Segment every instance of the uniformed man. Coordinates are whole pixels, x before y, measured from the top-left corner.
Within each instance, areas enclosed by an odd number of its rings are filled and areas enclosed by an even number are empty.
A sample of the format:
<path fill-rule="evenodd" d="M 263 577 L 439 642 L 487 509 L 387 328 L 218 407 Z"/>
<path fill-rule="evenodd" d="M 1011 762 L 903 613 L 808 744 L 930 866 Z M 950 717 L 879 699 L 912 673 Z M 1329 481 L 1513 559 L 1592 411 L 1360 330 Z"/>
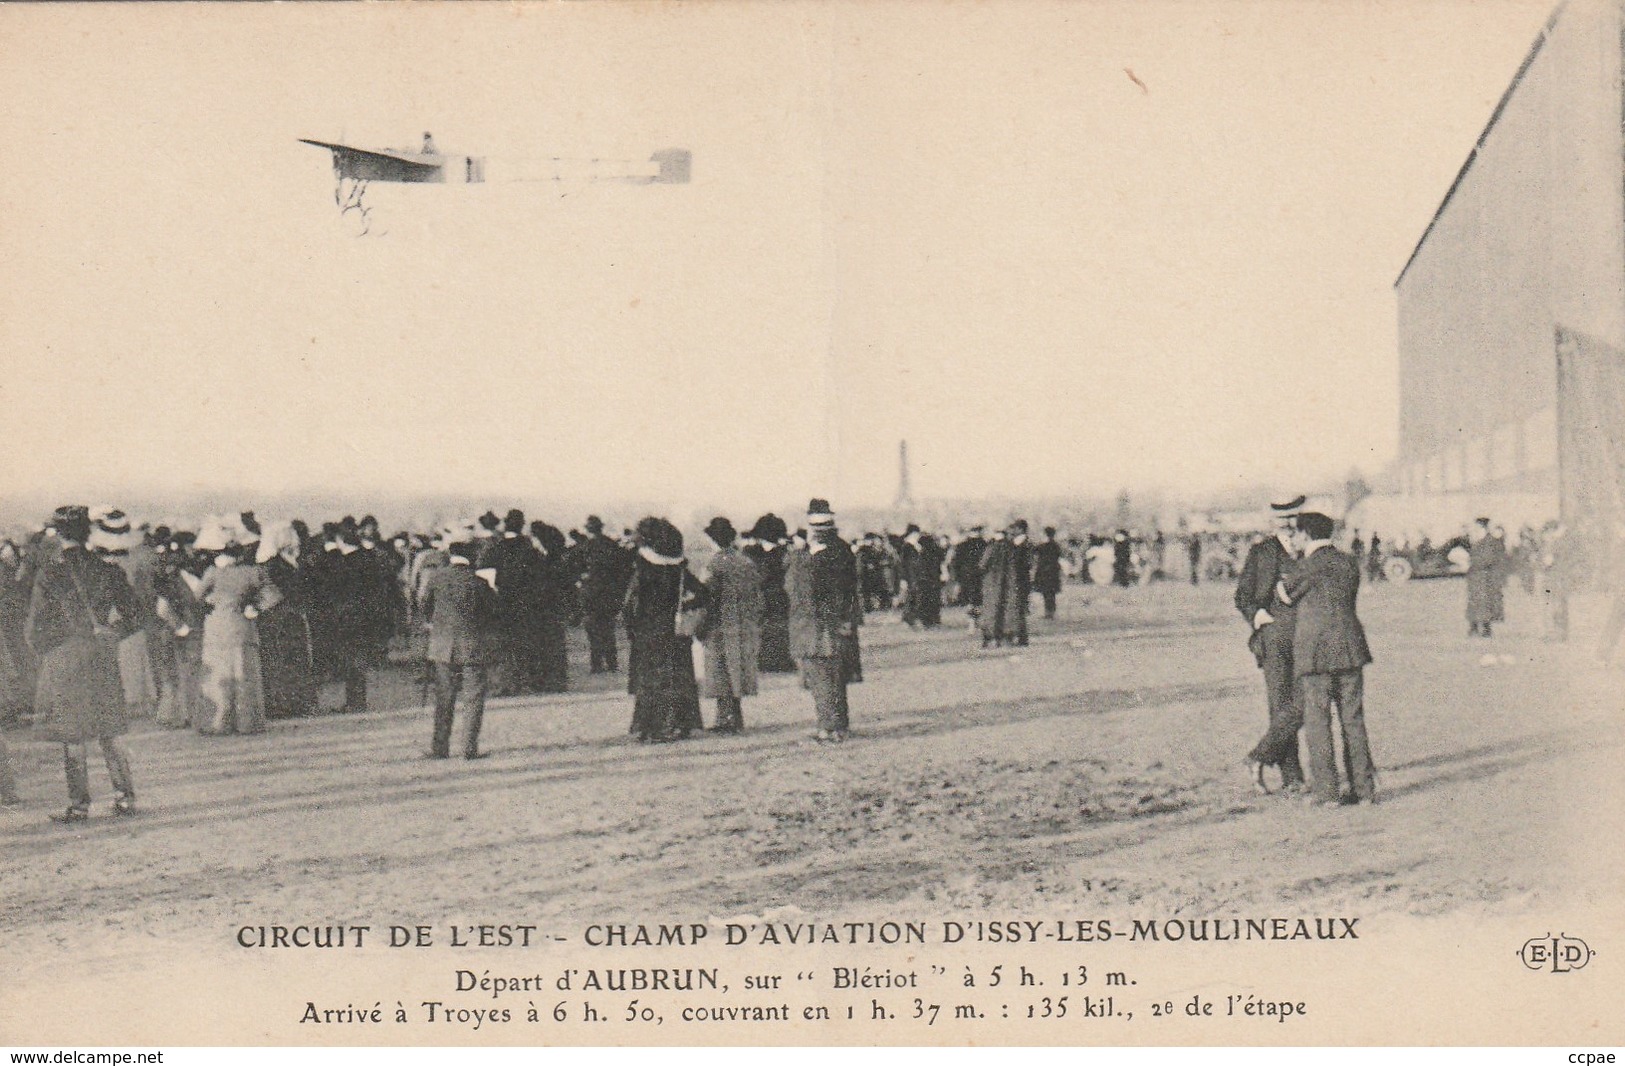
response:
<path fill-rule="evenodd" d="M 1278 767 L 1284 791 L 1300 792 L 1305 787 L 1299 748 L 1299 733 L 1303 719 L 1296 687 L 1293 654 L 1296 611 L 1291 604 L 1280 602 L 1275 594 L 1279 583 L 1290 576 L 1296 564 L 1295 543 L 1296 518 L 1307 499 L 1301 495 L 1289 502 L 1270 505 L 1275 528 L 1272 535 L 1251 546 L 1238 581 L 1233 603 L 1252 630 L 1248 645 L 1264 675 L 1269 725 L 1245 761 L 1254 789 L 1264 795 L 1271 792 L 1263 777 L 1266 766 Z"/>

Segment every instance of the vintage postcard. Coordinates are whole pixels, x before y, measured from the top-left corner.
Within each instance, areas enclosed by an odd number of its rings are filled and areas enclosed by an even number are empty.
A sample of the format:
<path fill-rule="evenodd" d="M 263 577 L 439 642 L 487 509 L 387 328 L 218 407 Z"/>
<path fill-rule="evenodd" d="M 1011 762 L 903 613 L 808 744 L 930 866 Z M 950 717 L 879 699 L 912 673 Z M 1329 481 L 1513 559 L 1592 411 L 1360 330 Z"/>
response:
<path fill-rule="evenodd" d="M 1620 0 L 743 3 L 0 5 L 0 427 L 0 1043 L 18 1051 L 211 1045 L 1543 1045 L 1604 1048 L 1625 1040 L 1625 785 L 1625 101 Z"/>

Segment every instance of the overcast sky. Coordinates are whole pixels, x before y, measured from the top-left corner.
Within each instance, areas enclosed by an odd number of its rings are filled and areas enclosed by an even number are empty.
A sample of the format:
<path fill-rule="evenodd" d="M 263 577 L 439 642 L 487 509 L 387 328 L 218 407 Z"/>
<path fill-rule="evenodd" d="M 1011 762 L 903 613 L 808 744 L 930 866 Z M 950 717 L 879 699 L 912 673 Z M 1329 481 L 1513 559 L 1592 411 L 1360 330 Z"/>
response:
<path fill-rule="evenodd" d="M 1190 3 L 721 4 L 0 7 L 1 186 L 0 423 L 7 429 L 3 487 L 30 492 L 124 485 L 145 493 L 210 487 L 708 500 L 748 507 L 812 495 L 884 503 L 895 489 L 897 439 L 910 440 L 917 495 L 1109 493 L 1122 486 L 1196 492 L 1377 471 L 1394 455 L 1397 414 L 1393 281 L 1550 9 L 1545 3 Z M 300 136 L 373 146 L 414 144 L 426 129 L 444 150 L 486 156 L 493 181 L 481 186 L 372 186 L 372 236 L 337 214 L 329 159 Z M 499 182 L 544 157 L 634 159 L 673 145 L 694 151 L 693 184 L 649 187 Z"/>

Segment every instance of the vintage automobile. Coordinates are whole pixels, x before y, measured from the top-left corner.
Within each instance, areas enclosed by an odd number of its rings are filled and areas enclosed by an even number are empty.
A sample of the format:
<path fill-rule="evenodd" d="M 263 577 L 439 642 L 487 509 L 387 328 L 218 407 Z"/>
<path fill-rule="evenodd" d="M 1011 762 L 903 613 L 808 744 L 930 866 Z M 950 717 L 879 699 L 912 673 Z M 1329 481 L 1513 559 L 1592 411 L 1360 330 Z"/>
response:
<path fill-rule="evenodd" d="M 1388 551 L 1382 565 L 1384 576 L 1391 582 L 1402 582 L 1413 579 L 1461 576 L 1466 574 L 1469 564 L 1468 545 L 1465 537 L 1456 537 L 1435 546 L 1425 540 L 1421 545 Z"/>

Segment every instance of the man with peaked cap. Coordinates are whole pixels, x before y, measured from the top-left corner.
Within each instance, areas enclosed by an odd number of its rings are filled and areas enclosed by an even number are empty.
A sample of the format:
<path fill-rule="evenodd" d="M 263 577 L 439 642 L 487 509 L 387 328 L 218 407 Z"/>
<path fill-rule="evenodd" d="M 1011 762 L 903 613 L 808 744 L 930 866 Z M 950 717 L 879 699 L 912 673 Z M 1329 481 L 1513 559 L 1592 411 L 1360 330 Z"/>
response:
<path fill-rule="evenodd" d="M 85 550 L 92 526 L 86 507 L 64 506 L 55 511 L 50 524 L 61 550 L 59 557 L 41 570 L 34 583 L 25 631 L 28 644 L 41 661 L 36 701 L 36 727 L 45 739 L 62 744 L 70 802 L 65 812 L 52 818 L 67 824 L 87 820 L 91 803 L 86 746 L 91 739 L 99 742 L 115 792 L 114 814 L 134 813 L 135 792 L 122 735 L 127 730 L 117 657 L 117 642 L 132 632 L 141 610 L 122 570 Z"/>
<path fill-rule="evenodd" d="M 758 664 L 761 624 L 765 608 L 760 574 L 755 564 L 736 547 L 736 532 L 730 520 L 721 516 L 713 518 L 704 531 L 718 549 L 707 563 L 703 577 L 707 592 L 705 631 L 702 635 L 705 652 L 704 693 L 717 701 L 717 713 L 713 732 L 735 734 L 743 730 L 742 698 L 758 693 Z"/>
<path fill-rule="evenodd" d="M 572 555 L 572 568 L 577 574 L 578 600 L 589 645 L 591 673 L 616 673 L 619 668 L 616 624 L 632 571 L 632 553 L 604 534 L 604 524 L 597 515 L 589 515 L 585 523 L 586 536 Z"/>
<path fill-rule="evenodd" d="M 1278 767 L 1284 791 L 1301 791 L 1305 785 L 1299 750 L 1299 730 L 1304 725 L 1293 660 L 1296 612 L 1293 605 L 1281 602 L 1276 595 L 1277 585 L 1291 576 L 1297 564 L 1295 545 L 1296 520 L 1307 499 L 1301 495 L 1287 502 L 1269 504 L 1274 528 L 1272 535 L 1251 546 L 1243 565 L 1234 596 L 1235 607 L 1250 627 L 1249 647 L 1264 676 L 1269 726 L 1245 760 L 1253 789 L 1266 795 L 1270 790 L 1264 779 L 1265 766 Z"/>
<path fill-rule="evenodd" d="M 1365 805 L 1376 801 L 1375 770 L 1364 720 L 1363 667 L 1373 660 L 1355 607 L 1361 572 L 1353 557 L 1330 544 L 1335 522 L 1323 513 L 1303 512 L 1296 519 L 1303 560 L 1277 585 L 1277 603 L 1297 605 L 1292 661 L 1302 703 L 1303 726 L 1310 760 L 1311 801 L 1318 806 L 1344 802 L 1344 791 L 1339 781 L 1331 723 L 1331 706 L 1336 703 L 1348 778 L 1348 801 Z"/>
<path fill-rule="evenodd" d="M 807 545 L 792 552 L 786 578 L 792 651 L 801 662 L 804 682 L 812 694 L 818 722 L 814 740 L 838 743 L 846 739 L 849 729 L 848 684 L 862 679 L 858 635 L 863 613 L 854 555 L 836 530 L 834 514 L 827 500 L 815 498 L 809 502 Z"/>

